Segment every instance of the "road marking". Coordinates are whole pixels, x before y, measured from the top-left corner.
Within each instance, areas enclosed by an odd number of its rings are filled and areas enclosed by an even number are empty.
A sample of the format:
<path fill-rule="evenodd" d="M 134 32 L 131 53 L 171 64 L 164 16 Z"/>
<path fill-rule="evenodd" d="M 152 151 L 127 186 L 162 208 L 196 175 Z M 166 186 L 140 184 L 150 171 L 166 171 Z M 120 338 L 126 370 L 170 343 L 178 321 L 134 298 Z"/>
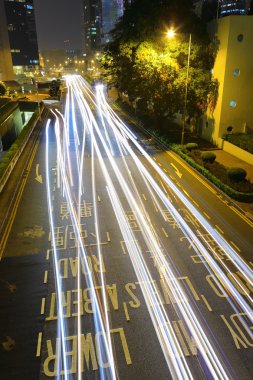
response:
<path fill-rule="evenodd" d="M 215 225 L 215 229 L 222 234 L 224 234 L 224 231 L 217 225 Z"/>
<path fill-rule="evenodd" d="M 183 191 L 190 199 L 190 196 L 186 190 L 184 188 Z"/>
<path fill-rule="evenodd" d="M 44 276 L 44 284 L 46 284 L 48 280 L 48 271 L 45 271 Z"/>
<path fill-rule="evenodd" d="M 209 311 L 213 311 L 210 305 L 203 294 L 201 294 L 201 296 L 203 300 Z"/>
<path fill-rule="evenodd" d="M 165 173 L 168 173 L 167 169 L 163 168 L 165 169 L 163 169 Z"/>
<path fill-rule="evenodd" d="M 165 193 L 168 194 L 168 193 L 162 181 L 160 179 L 160 182 L 163 188 Z"/>
<path fill-rule="evenodd" d="M 147 199 L 145 195 L 143 193 L 142 196 L 145 201 L 147 201 Z"/>
<path fill-rule="evenodd" d="M 126 302 L 123 302 L 123 306 L 126 318 L 127 321 L 130 321 L 130 319 L 127 306 Z"/>
<path fill-rule="evenodd" d="M 98 196 L 100 195 L 97 196 L 98 202 L 101 202 L 101 198 Z"/>
<path fill-rule="evenodd" d="M 205 212 L 202 213 L 210 220 L 212 218 Z"/>
<path fill-rule="evenodd" d="M 46 260 L 49 260 L 50 250 L 48 248 L 46 256 Z"/>
<path fill-rule="evenodd" d="M 183 177 L 182 176 L 182 174 L 176 166 L 172 163 L 169 164 L 174 168 L 176 173 L 179 178 Z"/>
<path fill-rule="evenodd" d="M 162 166 L 162 165 L 159 161 L 158 164 L 161 168 Z"/>
<path fill-rule="evenodd" d="M 152 201 L 156 212 L 158 213 L 159 210 L 158 209 L 156 203 L 153 199 L 152 197 Z"/>
<path fill-rule="evenodd" d="M 0 244 L 0 261 L 1 259 L 8 240 L 10 232 L 14 222 L 19 205 L 21 197 L 22 197 L 24 189 L 26 185 L 32 164 L 36 153 L 38 148 L 39 142 L 37 142 L 34 148 L 29 161 L 26 168 L 27 174 L 22 180 L 21 185 L 17 194 L 12 210 L 8 219 L 8 222 L 2 237 Z"/>
<path fill-rule="evenodd" d="M 106 232 L 107 236 L 107 241 L 110 242 L 111 240 L 109 232 Z"/>
<path fill-rule="evenodd" d="M 253 223 L 240 212 L 233 206 L 229 206 L 231 210 L 232 210 L 247 223 L 252 227 L 253 227 Z"/>
<path fill-rule="evenodd" d="M 55 198 L 54 193 L 52 196 L 52 199 L 54 202 Z"/>
<path fill-rule="evenodd" d="M 42 175 L 39 174 L 39 164 L 36 164 L 36 176 L 35 180 L 39 182 L 41 185 L 43 183 L 42 179 Z"/>
<path fill-rule="evenodd" d="M 253 266 L 253 262 L 250 261 L 249 263 L 252 267 Z"/>
<path fill-rule="evenodd" d="M 198 175 L 189 167 L 182 161 L 179 160 L 179 158 L 177 158 L 176 154 L 172 154 L 171 152 L 166 151 L 166 153 L 176 161 L 190 173 L 197 179 L 207 188 L 214 194 L 216 194 L 216 191 L 206 182 Z"/>
<path fill-rule="evenodd" d="M 165 236 L 168 237 L 168 235 L 165 229 L 163 227 L 162 230 Z"/>
<path fill-rule="evenodd" d="M 42 332 L 39 332 L 38 336 L 37 349 L 36 353 L 36 357 L 39 357 L 41 354 L 42 336 Z"/>
<path fill-rule="evenodd" d="M 155 157 L 153 157 L 153 160 L 157 161 L 157 158 Z"/>
<path fill-rule="evenodd" d="M 234 248 L 239 252 L 241 252 L 240 248 L 232 241 L 230 241 L 230 244 L 233 245 Z"/>
<path fill-rule="evenodd" d="M 41 315 L 43 315 L 45 311 L 45 297 L 42 298 L 41 307 Z"/>

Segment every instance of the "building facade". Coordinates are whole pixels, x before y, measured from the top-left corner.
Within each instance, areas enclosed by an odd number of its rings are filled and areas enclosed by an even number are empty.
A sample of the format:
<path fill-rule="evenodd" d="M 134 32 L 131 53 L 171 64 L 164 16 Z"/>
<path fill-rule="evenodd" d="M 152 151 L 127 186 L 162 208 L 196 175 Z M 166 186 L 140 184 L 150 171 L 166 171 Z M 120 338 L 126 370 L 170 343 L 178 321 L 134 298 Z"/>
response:
<path fill-rule="evenodd" d="M 110 41 L 110 32 L 114 27 L 119 18 L 123 15 L 124 7 L 130 4 L 130 0 L 83 0 L 83 18 L 84 24 L 83 28 L 84 40 L 84 53 L 88 55 L 101 50 L 102 45 Z"/>
<path fill-rule="evenodd" d="M 100 50 L 101 46 L 101 41 L 102 19 L 102 0 L 84 0 L 83 5 L 83 19 L 84 25 L 83 23 L 84 45 L 84 53 L 87 55 Z"/>
<path fill-rule="evenodd" d="M 253 16 L 229 16 L 218 19 L 216 37 L 218 45 L 218 51 L 213 70 L 213 78 L 218 80 L 219 86 L 218 97 L 216 106 L 213 112 L 208 112 L 201 129 L 201 133 L 204 138 L 213 142 L 217 145 L 221 145 L 222 137 L 227 133 L 234 133 L 238 132 L 243 133 L 249 130 L 253 130 L 253 110 L 252 106 L 253 102 L 253 64 Z"/>
<path fill-rule="evenodd" d="M 12 62 L 11 51 L 10 47 L 8 34 L 6 17 L 5 15 L 4 0 L 0 0 L 0 81 L 4 81 L 13 80 L 14 78 L 13 67 Z"/>
<path fill-rule="evenodd" d="M 9 41 L 14 71 L 15 75 L 23 74 L 33 70 L 39 66 L 39 58 L 36 29 L 34 9 L 33 0 L 18 0 L 14 1 L 8 0 L 4 0 L 5 13 L 6 17 Z"/>
<path fill-rule="evenodd" d="M 114 27 L 116 23 L 123 14 L 124 6 L 124 1 L 122 0 L 102 0 L 102 43 L 104 44 L 109 42 L 110 40 L 110 32 Z"/>
<path fill-rule="evenodd" d="M 250 1 L 246 0 L 222 0 L 220 3 L 220 12 L 219 12 L 221 17 L 231 15 L 246 15 L 249 11 L 250 5 Z"/>

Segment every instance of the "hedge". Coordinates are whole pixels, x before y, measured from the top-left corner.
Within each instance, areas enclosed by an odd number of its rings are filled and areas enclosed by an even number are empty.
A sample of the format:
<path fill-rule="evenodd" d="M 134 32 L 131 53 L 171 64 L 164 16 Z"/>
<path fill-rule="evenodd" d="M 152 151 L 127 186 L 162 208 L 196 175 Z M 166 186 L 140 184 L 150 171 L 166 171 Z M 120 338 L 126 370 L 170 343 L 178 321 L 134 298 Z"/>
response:
<path fill-rule="evenodd" d="M 230 187 L 222 182 L 216 177 L 203 167 L 197 164 L 194 160 L 189 157 L 184 153 L 181 151 L 181 147 L 178 145 L 173 144 L 169 144 L 170 149 L 174 151 L 176 153 L 181 157 L 194 168 L 198 171 L 214 184 L 221 190 L 229 196 L 234 199 L 241 202 L 245 202 L 249 203 L 253 201 L 253 193 L 243 193 L 235 190 Z"/>

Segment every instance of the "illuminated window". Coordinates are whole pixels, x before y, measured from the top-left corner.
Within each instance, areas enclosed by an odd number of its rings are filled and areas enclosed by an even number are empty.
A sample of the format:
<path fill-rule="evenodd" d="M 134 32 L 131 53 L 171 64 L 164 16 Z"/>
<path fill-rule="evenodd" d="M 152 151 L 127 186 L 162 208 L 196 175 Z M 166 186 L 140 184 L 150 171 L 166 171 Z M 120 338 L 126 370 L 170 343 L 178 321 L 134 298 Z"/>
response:
<path fill-rule="evenodd" d="M 243 34 L 239 34 L 237 37 L 238 42 L 242 42 L 244 37 L 243 38 Z"/>
<path fill-rule="evenodd" d="M 236 102 L 233 100 L 232 99 L 229 103 L 230 107 L 235 108 L 236 106 Z"/>

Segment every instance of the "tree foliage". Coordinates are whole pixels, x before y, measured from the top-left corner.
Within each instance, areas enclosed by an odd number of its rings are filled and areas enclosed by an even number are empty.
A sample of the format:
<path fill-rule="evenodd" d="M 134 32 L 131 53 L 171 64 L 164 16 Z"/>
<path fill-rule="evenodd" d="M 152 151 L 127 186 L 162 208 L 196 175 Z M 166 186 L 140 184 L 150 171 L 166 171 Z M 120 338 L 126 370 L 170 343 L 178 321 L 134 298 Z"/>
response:
<path fill-rule="evenodd" d="M 7 89 L 4 83 L 2 82 L 0 82 L 0 95 L 2 95 L 2 96 L 6 94 Z"/>
<path fill-rule="evenodd" d="M 115 86 L 118 90 L 119 94 L 123 93 L 127 94 L 130 100 L 136 102 L 139 109 L 158 118 L 166 116 L 172 117 L 177 112 L 182 112 L 183 108 L 186 83 L 186 72 L 190 32 L 192 35 L 192 39 L 188 85 L 187 110 L 189 116 L 200 114 L 207 107 L 208 99 L 213 99 L 210 95 L 212 88 L 210 71 L 213 65 L 214 55 L 203 22 L 194 14 L 191 0 L 135 0 L 127 8 L 123 16 L 112 32 L 112 40 L 106 47 L 102 59 L 103 75 L 109 86 Z M 166 32 L 172 25 L 176 31 L 176 35 L 172 40 L 166 36 Z"/>

